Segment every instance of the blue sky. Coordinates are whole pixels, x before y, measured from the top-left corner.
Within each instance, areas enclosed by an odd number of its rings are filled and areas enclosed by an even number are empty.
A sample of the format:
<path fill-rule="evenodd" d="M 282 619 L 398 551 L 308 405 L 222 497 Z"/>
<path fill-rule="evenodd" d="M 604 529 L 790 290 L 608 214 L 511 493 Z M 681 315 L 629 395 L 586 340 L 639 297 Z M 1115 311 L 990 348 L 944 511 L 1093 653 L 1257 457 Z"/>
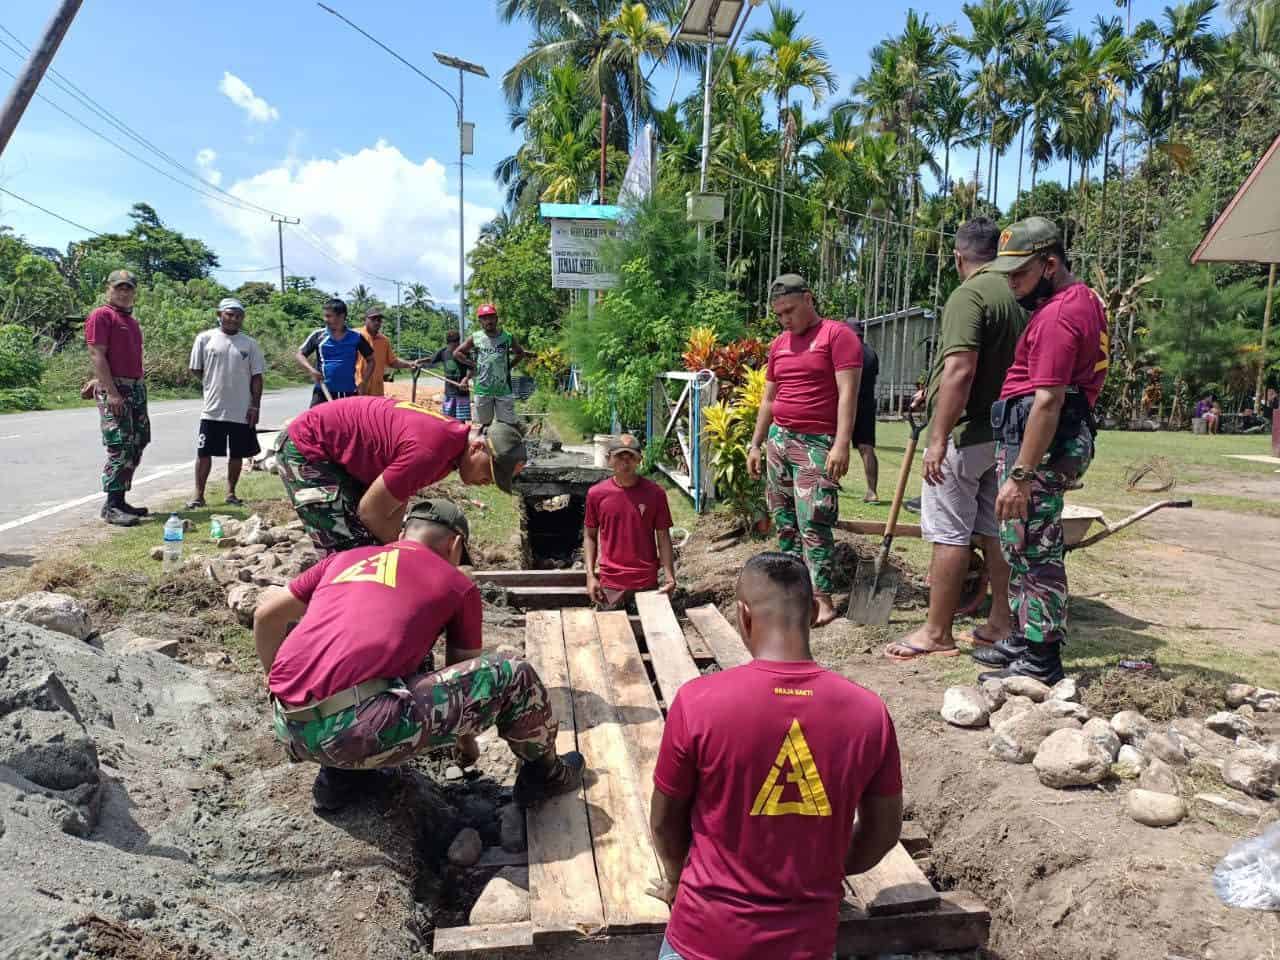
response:
<path fill-rule="evenodd" d="M 56 57 L 53 67 L 170 156 L 237 195 L 267 208 L 302 217 L 307 234 L 285 232 L 288 272 L 316 276 L 323 287 L 345 291 L 359 281 L 392 298 L 395 288 L 377 277 L 425 281 L 439 300 L 454 300 L 457 277 L 457 185 L 455 113 L 448 98 L 309 0 L 223 0 L 215 5 L 184 0 L 87 0 Z M 124 229 L 130 204 L 145 199 L 169 225 L 207 240 L 221 256 L 223 282 L 276 278 L 276 231 L 267 214 L 236 210 L 183 188 L 98 139 L 37 97 L 0 160 L 0 185 L 96 231 Z M 499 77 L 528 44 L 524 26 L 500 24 L 494 0 L 329 0 L 332 5 L 454 91 L 458 76 L 435 63 L 437 49 L 487 66 L 491 79 L 467 76 L 466 115 L 477 126 L 475 155 L 468 158 L 466 200 L 468 246 L 482 222 L 502 205 L 492 167 L 519 144 L 509 130 Z M 900 29 L 908 4 L 801 0 L 805 31 L 822 38 L 841 79 L 841 97 L 867 65 L 867 53 L 878 40 Z M 0 221 L 36 243 L 61 247 L 85 233 L 0 194 Z M 30 45 L 40 33 L 55 0 L 23 0 L 0 9 L 0 24 Z M 166 170 L 165 164 L 133 146 L 46 79 L 40 92 Z M 1095 14 L 1114 15 L 1114 0 L 1075 0 L 1071 26 L 1087 30 Z M 936 22 L 964 23 L 960 0 L 916 4 Z M 1017 158 L 1007 157 L 1001 173 L 1001 201 L 1012 199 Z M 661 69 L 654 77 L 660 103 L 666 101 L 674 75 Z M 1163 4 L 1136 0 L 1134 18 L 1156 17 Z M 21 59 L 0 46 L 0 67 L 16 73 Z M 972 154 L 953 158 L 953 167 L 972 175 Z M 753 12 L 751 27 L 764 25 L 767 9 Z"/>

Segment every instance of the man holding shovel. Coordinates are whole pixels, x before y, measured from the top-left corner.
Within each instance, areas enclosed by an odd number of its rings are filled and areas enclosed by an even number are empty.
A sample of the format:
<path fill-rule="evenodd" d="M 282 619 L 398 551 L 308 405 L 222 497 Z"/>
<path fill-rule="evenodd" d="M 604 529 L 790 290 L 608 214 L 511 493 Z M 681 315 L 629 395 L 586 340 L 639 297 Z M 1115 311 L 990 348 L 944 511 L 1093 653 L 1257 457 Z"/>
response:
<path fill-rule="evenodd" d="M 770 346 L 764 394 L 748 455 L 748 471 L 758 479 L 764 460 L 767 464 L 766 501 L 776 527 L 781 551 L 805 560 L 812 578 L 818 614 L 815 626 L 829 624 L 836 616 L 831 600 L 834 527 L 838 519 L 839 482 L 848 469 L 862 363 L 862 351 L 858 338 L 845 323 L 819 317 L 805 279 L 797 274 L 782 274 L 770 287 L 771 306 L 783 330 Z"/>
<path fill-rule="evenodd" d="M 1052 221 L 1035 217 L 1012 224 L 1000 236 L 998 256 L 989 269 L 1008 278 L 1009 287 L 1021 306 L 1034 312 L 1018 343 L 998 400 L 991 410 L 991 422 L 997 437 L 997 465 L 1003 481 L 995 503 L 1002 547 L 1011 568 L 1010 602 L 1015 628 L 1008 639 L 973 653 L 975 661 L 1006 669 L 982 675 L 982 679 L 1029 675 L 1051 685 L 1062 679 L 1061 646 L 1064 641 L 1068 598 L 1062 519 L 1065 492 L 1076 484 L 1093 459 L 1096 427 L 1092 412 L 1110 366 L 1107 318 L 1100 299 L 1088 286 L 1071 275 L 1060 232 Z"/>
<path fill-rule="evenodd" d="M 1008 637 L 1011 627 L 1008 597 L 1009 569 L 1001 554 L 995 511 L 998 478 L 990 411 L 1013 359 L 1016 342 L 1026 322 L 1026 314 L 1014 299 L 1004 276 L 988 270 L 998 248 L 999 228 L 988 218 L 978 218 L 960 226 L 955 238 L 954 259 L 962 284 L 948 297 L 943 314 L 939 347 L 926 390 L 929 438 L 923 459 L 924 482 L 921 501 L 921 536 L 932 544 L 928 620 L 885 651 L 890 659 L 903 661 L 933 654 L 952 656 L 959 652 L 951 629 L 969 566 L 972 537 L 981 537 L 991 589 L 991 610 L 986 625 L 973 629 L 973 643 L 989 646 Z"/>

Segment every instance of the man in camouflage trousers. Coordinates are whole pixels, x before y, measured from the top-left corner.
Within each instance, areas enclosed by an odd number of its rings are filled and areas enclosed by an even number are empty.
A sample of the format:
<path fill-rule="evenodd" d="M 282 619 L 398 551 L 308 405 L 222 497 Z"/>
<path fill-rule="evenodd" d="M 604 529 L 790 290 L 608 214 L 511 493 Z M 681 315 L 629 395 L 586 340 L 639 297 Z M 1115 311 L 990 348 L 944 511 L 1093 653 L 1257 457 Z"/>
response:
<path fill-rule="evenodd" d="M 265 596 L 254 614 L 254 640 L 270 686 L 275 731 L 292 760 L 322 765 L 312 790 L 316 811 L 337 810 L 373 787 L 379 769 L 401 765 L 423 751 L 454 746 L 463 766 L 477 761 L 476 733 L 493 726 L 522 762 L 513 799 L 525 809 L 580 785 L 583 761 L 578 753 L 556 756 L 557 725 L 543 684 L 527 660 L 481 653 L 482 610 L 477 584 L 456 569 L 464 553 L 469 526 L 461 510 L 447 500 L 427 500 L 409 509 L 398 541 L 329 555 L 288 585 Z M 432 670 L 431 650 L 442 631 L 446 637 L 445 668 Z"/>
<path fill-rule="evenodd" d="M 1013 632 L 1008 639 L 972 653 L 977 661 L 1005 669 L 981 675 L 982 679 L 1029 675 L 1051 685 L 1064 677 L 1060 650 L 1066 638 L 1068 596 L 1062 518 L 1065 492 L 1077 485 L 1093 458 L 1095 427 L 1092 409 L 1103 386 L 1109 363 L 1108 323 L 1099 296 L 1071 274 L 1060 234 L 1053 222 L 1035 217 L 1014 224 L 1001 233 L 997 257 L 988 270 L 1007 275 L 1010 288 L 1020 305 L 1033 313 L 1018 343 L 999 398 L 992 408 L 992 424 L 997 436 L 997 466 L 1003 481 L 995 502 L 1002 550 L 1011 567 L 1010 594 Z"/>
<path fill-rule="evenodd" d="M 834 588 L 832 562 L 840 480 L 848 469 L 862 363 L 861 342 L 846 323 L 820 318 L 805 279 L 795 274 L 783 274 L 770 287 L 771 306 L 783 330 L 770 346 L 764 393 L 748 455 L 748 469 L 752 477 L 760 477 L 763 458 L 766 471 L 766 502 L 776 527 L 781 551 L 804 559 L 810 572 L 818 608 L 817 627 L 831 622 L 836 615 L 830 598 Z"/>
<path fill-rule="evenodd" d="M 101 477 L 102 487 L 107 496 L 101 514 L 104 521 L 117 526 L 135 526 L 148 514 L 147 508 L 130 505 L 124 498 L 132 484 L 132 479 L 151 437 L 143 363 L 143 336 L 133 310 L 136 294 L 136 278 L 129 270 L 114 270 L 108 277 L 108 303 L 92 311 L 85 321 L 85 338 L 93 366 L 94 378 L 90 385 L 98 407 L 102 440 L 106 451 L 106 460 Z"/>

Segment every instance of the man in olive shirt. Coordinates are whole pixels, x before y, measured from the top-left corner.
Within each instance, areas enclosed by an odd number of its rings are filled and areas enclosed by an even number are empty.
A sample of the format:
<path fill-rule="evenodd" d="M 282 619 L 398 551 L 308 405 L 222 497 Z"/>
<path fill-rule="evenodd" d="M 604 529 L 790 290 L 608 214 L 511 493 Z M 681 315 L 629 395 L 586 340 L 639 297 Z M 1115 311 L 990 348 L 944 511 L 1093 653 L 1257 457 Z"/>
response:
<path fill-rule="evenodd" d="M 987 218 L 978 218 L 960 226 L 955 239 L 954 262 L 963 281 L 947 300 L 943 315 L 940 344 L 926 390 L 930 438 L 923 458 L 922 537 L 933 544 L 930 572 L 930 604 L 926 623 L 886 649 L 889 658 L 904 661 L 932 653 L 950 656 L 957 652 L 952 626 L 969 566 L 971 539 L 976 534 L 981 538 L 992 598 L 987 624 L 973 629 L 973 643 L 985 646 L 1006 639 L 1012 628 L 1008 598 L 1009 568 L 1001 553 L 995 509 L 998 480 L 990 413 L 1014 356 L 1017 341 L 1026 323 L 1026 314 L 1013 297 L 1005 277 L 988 271 L 998 248 L 999 228 Z"/>

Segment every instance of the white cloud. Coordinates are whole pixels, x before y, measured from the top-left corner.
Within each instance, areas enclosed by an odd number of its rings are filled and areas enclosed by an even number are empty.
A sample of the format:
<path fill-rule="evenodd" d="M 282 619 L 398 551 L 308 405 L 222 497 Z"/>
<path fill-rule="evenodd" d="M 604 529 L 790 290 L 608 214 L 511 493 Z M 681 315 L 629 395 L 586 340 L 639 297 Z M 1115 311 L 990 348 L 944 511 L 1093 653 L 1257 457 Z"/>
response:
<path fill-rule="evenodd" d="M 345 291 L 363 282 L 385 298 L 394 299 L 394 287 L 334 262 L 308 244 L 307 231 L 320 237 L 336 258 L 388 278 L 426 283 L 437 300 L 456 301 L 458 201 L 454 177 L 434 157 L 415 164 L 392 145 L 381 139 L 375 145 L 332 159 L 301 159 L 292 154 L 281 165 L 230 185 L 229 191 L 240 198 L 302 219 L 302 226 L 285 228 L 285 266 L 290 275 L 315 276 L 322 289 Z M 229 262 L 274 262 L 277 255 L 276 227 L 265 215 L 215 204 L 210 207 L 243 238 L 243 249 L 222 251 Z M 480 227 L 497 213 L 494 209 L 469 202 L 465 205 L 467 248 L 475 243 Z"/>
<path fill-rule="evenodd" d="M 203 148 L 196 155 L 195 160 L 198 170 L 207 181 L 215 186 L 220 186 L 223 177 L 222 172 L 216 168 L 217 154 L 212 148 Z"/>
<path fill-rule="evenodd" d="M 248 84 L 230 72 L 225 72 L 219 86 L 219 91 L 230 99 L 232 103 L 244 110 L 250 120 L 262 123 L 278 120 L 280 115 L 278 109 L 270 104 L 263 98 L 256 95 Z"/>

